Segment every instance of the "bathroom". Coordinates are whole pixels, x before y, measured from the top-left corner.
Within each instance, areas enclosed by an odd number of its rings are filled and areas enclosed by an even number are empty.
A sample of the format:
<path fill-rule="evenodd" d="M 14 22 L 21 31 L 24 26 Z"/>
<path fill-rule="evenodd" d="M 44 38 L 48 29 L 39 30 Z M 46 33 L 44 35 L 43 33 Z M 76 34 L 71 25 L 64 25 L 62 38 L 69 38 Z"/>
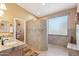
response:
<path fill-rule="evenodd" d="M 18 4 L 14 3 L 6 3 L 1 5 L 6 7 L 4 9 L 3 6 L 1 10 L 0 8 L 0 10 L 2 13 L 0 16 L 0 45 L 1 43 L 0 48 L 0 55 L 1 55 L 5 56 L 3 55 L 16 56 L 35 56 L 39 55 L 38 56 L 43 52 L 47 53 L 47 52 L 49 49 L 49 43 L 53 44 L 54 45 L 58 45 L 62 47 L 66 48 L 68 54 L 66 55 L 78 55 L 77 53 L 79 53 L 79 52 L 77 52 L 75 51 L 73 45 L 77 46 L 75 45 L 78 44 L 76 38 L 76 27 L 77 29 L 76 25 L 77 19 L 76 19 L 78 7 L 76 5 L 78 4 L 70 4 L 75 6 L 72 8 L 71 9 L 71 5 L 69 9 L 63 10 L 60 11 L 52 14 L 47 15 L 43 17 L 37 17 L 31 13 L 26 10 L 26 6 L 25 8 L 21 6 L 28 5 L 36 6 L 38 5 L 38 6 L 42 4 L 37 4 L 35 5 L 30 3 L 28 4 L 27 3 L 25 4 L 21 3 L 23 4 L 17 3 Z M 66 15 L 67 17 L 67 33 L 65 34 L 68 34 L 63 37 L 64 36 L 53 36 L 48 33 L 47 22 L 49 20 L 53 18 L 58 17 L 64 16 Z M 55 4 L 51 3 L 52 6 L 55 6 L 53 5 Z M 51 52 L 52 53 L 51 56 L 52 55 L 55 53 Z M 59 55 L 63 55 L 61 54 L 56 54 Z M 58 6 L 61 4 L 57 4 Z M 38 13 L 37 13 L 38 15 L 40 14 Z M 79 49 L 77 48 L 76 48 L 75 49 Z M 49 3 L 48 5 L 50 5 Z M 63 5 L 65 5 L 64 3 Z M 47 54 L 49 55 L 51 54 Z M 66 7 L 67 9 L 67 6 Z M 35 10 L 35 7 L 34 8 Z"/>

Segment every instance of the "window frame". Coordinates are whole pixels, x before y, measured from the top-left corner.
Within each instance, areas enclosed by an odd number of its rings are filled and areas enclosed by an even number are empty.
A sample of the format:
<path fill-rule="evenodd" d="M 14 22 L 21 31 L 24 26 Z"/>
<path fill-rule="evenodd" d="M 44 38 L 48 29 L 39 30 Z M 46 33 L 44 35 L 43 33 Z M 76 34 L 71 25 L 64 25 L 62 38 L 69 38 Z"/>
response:
<path fill-rule="evenodd" d="M 52 17 L 47 20 L 47 30 L 48 34 L 53 35 L 64 35 L 64 36 L 68 35 L 68 15 L 66 14 L 67 15 L 56 16 L 57 17 Z M 48 23 L 49 19 L 57 18 L 60 17 L 64 17 L 62 16 L 67 16 L 67 33 L 65 34 L 52 34 L 54 33 L 50 34 L 49 32 L 49 28 L 48 25 L 49 27 Z"/>

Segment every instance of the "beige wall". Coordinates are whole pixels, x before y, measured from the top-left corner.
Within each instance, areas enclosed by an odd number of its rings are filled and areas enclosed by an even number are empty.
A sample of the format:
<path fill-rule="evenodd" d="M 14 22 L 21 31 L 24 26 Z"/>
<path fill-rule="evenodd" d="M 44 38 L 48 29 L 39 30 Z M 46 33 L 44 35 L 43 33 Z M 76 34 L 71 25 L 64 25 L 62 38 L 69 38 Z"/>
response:
<path fill-rule="evenodd" d="M 28 12 L 16 4 L 14 3 L 6 3 L 7 10 L 6 11 L 4 15 L 4 17 L 6 17 L 8 21 L 12 22 L 13 18 L 15 17 L 22 18 L 26 20 L 29 20 L 36 17 L 33 16 Z"/>

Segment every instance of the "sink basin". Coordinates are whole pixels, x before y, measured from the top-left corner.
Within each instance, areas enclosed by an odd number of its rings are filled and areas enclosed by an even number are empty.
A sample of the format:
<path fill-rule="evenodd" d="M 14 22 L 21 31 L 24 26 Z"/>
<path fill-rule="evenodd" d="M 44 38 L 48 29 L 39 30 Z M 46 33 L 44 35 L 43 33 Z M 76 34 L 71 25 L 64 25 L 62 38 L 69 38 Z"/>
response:
<path fill-rule="evenodd" d="M 15 41 L 11 41 L 9 42 L 5 42 L 4 45 L 12 45 L 18 43 Z"/>
<path fill-rule="evenodd" d="M 14 46 L 16 43 L 16 41 L 12 40 L 8 40 L 4 42 L 4 45 L 1 45 L 0 43 L 0 52 L 2 50 L 6 50 L 6 49 L 14 47 Z"/>
<path fill-rule="evenodd" d="M 22 42 L 16 39 L 17 40 L 14 39 L 10 39 L 12 40 L 7 40 L 3 43 L 5 44 L 3 45 L 0 44 L 0 52 L 3 51 L 14 48 L 15 47 L 21 46 L 21 47 L 25 46 L 25 43 Z"/>
<path fill-rule="evenodd" d="M 6 40 L 4 41 L 4 45 L 2 46 L 8 45 L 12 45 L 16 43 L 16 40 L 12 39 L 14 38 L 12 37 L 5 38 L 4 36 L 3 40 Z M 7 40 L 4 39 L 9 39 Z"/>

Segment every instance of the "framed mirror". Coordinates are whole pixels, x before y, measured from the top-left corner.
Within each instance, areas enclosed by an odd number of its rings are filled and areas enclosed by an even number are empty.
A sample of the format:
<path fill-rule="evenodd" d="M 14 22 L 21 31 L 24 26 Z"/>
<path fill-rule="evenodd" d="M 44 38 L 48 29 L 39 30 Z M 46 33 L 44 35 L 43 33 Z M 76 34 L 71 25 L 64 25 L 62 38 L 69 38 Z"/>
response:
<path fill-rule="evenodd" d="M 23 42 L 26 43 L 26 24 L 24 19 L 20 18 L 14 18 L 14 38 Z"/>

